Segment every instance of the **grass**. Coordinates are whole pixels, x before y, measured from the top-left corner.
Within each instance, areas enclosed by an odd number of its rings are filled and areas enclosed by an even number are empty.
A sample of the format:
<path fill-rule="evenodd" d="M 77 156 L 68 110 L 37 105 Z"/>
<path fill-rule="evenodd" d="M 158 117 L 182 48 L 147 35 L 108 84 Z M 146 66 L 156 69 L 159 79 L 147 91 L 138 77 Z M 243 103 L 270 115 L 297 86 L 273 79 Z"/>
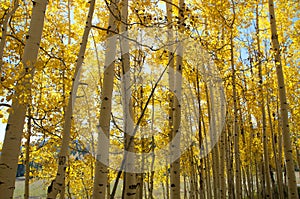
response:
<path fill-rule="evenodd" d="M 30 183 L 30 188 L 29 192 L 30 194 L 30 198 L 37 198 L 35 199 L 41 198 L 45 198 L 46 196 L 46 187 L 41 179 L 37 181 L 33 181 L 35 182 Z M 14 197 L 15 199 L 19 199 L 24 198 L 24 194 L 25 182 L 23 178 L 19 178 L 16 180 L 15 187 L 16 187 L 14 193 Z"/>
<path fill-rule="evenodd" d="M 33 199 L 46 198 L 47 187 L 44 182 L 46 182 L 42 180 L 38 180 L 30 183 L 30 198 Z M 18 178 L 16 181 L 14 195 L 14 199 L 19 199 L 24 198 L 24 191 L 25 183 L 24 178 Z M 119 182 L 119 185 L 117 189 L 116 196 L 115 198 L 117 199 L 121 198 L 122 192 L 121 188 L 123 183 L 122 178 Z M 296 175 L 298 187 L 299 194 L 300 192 L 300 173 L 298 172 L 296 172 Z M 162 190 L 155 190 L 154 193 L 154 195 L 162 195 Z M 113 181 L 110 188 L 112 189 L 114 184 L 114 181 Z M 183 183 L 181 186 L 183 187 Z"/>

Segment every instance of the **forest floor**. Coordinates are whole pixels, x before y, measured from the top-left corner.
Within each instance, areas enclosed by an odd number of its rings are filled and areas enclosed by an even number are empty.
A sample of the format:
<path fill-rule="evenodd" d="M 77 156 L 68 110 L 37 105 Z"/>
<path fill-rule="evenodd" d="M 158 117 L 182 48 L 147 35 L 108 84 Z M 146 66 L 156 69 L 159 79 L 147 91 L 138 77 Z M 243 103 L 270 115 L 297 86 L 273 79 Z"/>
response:
<path fill-rule="evenodd" d="M 30 184 L 30 199 L 39 199 L 46 198 L 46 189 L 43 180 L 38 180 L 31 183 Z M 25 178 L 23 177 L 17 177 L 16 181 L 15 186 L 16 187 L 14 193 L 14 199 L 23 199 L 24 197 L 25 182 Z"/>
<path fill-rule="evenodd" d="M 46 198 L 46 192 L 47 186 L 43 180 L 38 180 L 30 183 L 30 199 L 41 199 Z M 14 195 L 14 199 L 23 199 L 24 197 L 25 178 L 23 177 L 18 177 L 16 180 Z M 300 186 L 300 172 L 296 172 L 297 184 L 299 188 Z M 115 198 L 122 198 L 118 196 L 122 195 L 121 194 L 121 190 L 118 190 L 116 195 L 117 197 Z M 111 188 L 113 185 L 112 183 Z M 158 193 L 161 194 L 163 193 Z"/>

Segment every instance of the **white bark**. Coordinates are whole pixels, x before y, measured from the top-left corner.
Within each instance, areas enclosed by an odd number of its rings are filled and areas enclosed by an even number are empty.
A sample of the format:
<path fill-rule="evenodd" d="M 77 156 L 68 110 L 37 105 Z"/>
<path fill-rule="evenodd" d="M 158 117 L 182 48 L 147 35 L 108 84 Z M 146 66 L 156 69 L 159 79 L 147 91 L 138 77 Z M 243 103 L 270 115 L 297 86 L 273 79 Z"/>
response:
<path fill-rule="evenodd" d="M 93 195 L 93 199 L 104 198 L 110 193 L 106 193 L 108 185 L 108 167 L 102 160 L 108 163 L 109 146 L 104 143 L 100 145 L 104 139 L 109 139 L 110 124 L 111 112 L 112 94 L 113 90 L 114 70 L 114 61 L 116 53 L 116 44 L 117 38 L 113 32 L 117 31 L 116 22 L 117 19 L 113 16 L 116 15 L 117 9 L 116 5 L 118 2 L 118 0 L 113 0 L 110 5 L 109 11 L 114 12 L 109 14 L 109 20 L 108 25 L 112 32 L 108 32 L 107 39 L 107 48 L 105 52 L 105 61 L 103 83 L 101 101 L 100 115 L 99 120 L 99 132 L 97 150 L 97 160 L 96 158 L 94 181 Z M 107 136 L 104 138 L 101 136 Z"/>
<path fill-rule="evenodd" d="M 297 199 L 298 197 L 296 179 L 295 175 L 293 158 L 293 154 L 290 135 L 288 115 L 288 105 L 287 101 L 285 83 L 284 79 L 282 63 L 281 64 L 280 46 L 278 38 L 275 13 L 274 8 L 274 4 L 273 0 L 269 0 L 269 8 L 270 20 L 272 44 L 275 55 L 275 61 L 277 76 L 278 85 L 280 101 L 280 110 L 282 121 L 281 125 L 282 129 L 282 134 L 284 146 L 284 151 L 287 175 L 289 198 L 293 199 Z"/>
<path fill-rule="evenodd" d="M 236 71 L 234 61 L 234 57 L 233 48 L 234 50 L 233 38 L 231 34 L 231 57 L 232 77 L 233 97 L 234 115 L 234 144 L 235 164 L 235 196 L 237 199 L 241 199 L 242 197 L 241 177 L 240 163 L 239 144 L 239 129 L 238 114 L 238 110 L 237 106 L 238 102 L 236 84 Z"/>
<path fill-rule="evenodd" d="M 72 84 L 72 89 L 69 98 L 68 103 L 64 117 L 63 135 L 62 140 L 60 154 L 59 152 L 58 168 L 55 180 L 52 183 L 49 187 L 47 197 L 48 199 L 55 198 L 59 192 L 62 197 L 64 195 L 65 173 L 67 167 L 68 149 L 70 140 L 71 122 L 72 124 L 73 107 L 76 97 L 77 90 L 79 81 L 80 73 L 83 61 L 89 34 L 91 28 L 92 22 L 92 18 L 94 10 L 95 4 L 95 0 L 91 0 L 85 29 L 83 34 L 81 46 L 79 52 Z"/>
<path fill-rule="evenodd" d="M 125 168 L 124 177 L 125 175 L 123 191 L 124 194 L 123 199 L 135 199 L 137 196 L 137 188 L 136 175 L 135 173 L 127 172 L 128 170 L 132 170 L 136 160 L 134 158 L 133 153 L 129 153 L 134 151 L 134 147 L 133 132 L 134 134 L 133 113 L 131 100 L 131 96 L 130 67 L 129 46 L 129 42 L 127 38 L 129 33 L 127 33 L 128 27 L 127 23 L 128 19 L 128 0 L 124 0 L 120 3 L 122 3 L 121 17 L 122 22 L 120 27 L 121 35 L 122 33 L 120 44 L 122 56 L 121 55 L 122 63 L 122 94 L 124 118 L 124 125 L 125 139 L 124 143 L 125 147 Z"/>
<path fill-rule="evenodd" d="M 260 46 L 259 27 L 259 21 L 258 8 L 258 4 L 256 7 L 256 26 L 257 26 L 256 30 L 257 42 L 258 52 L 259 80 L 260 99 L 262 116 L 262 128 L 263 140 L 264 158 L 264 168 L 265 172 L 266 188 L 266 198 L 272 198 L 271 183 L 270 171 L 269 166 L 269 158 L 268 145 L 268 141 L 266 129 L 267 127 L 266 121 L 265 102 L 264 95 L 263 80 L 262 71 L 261 52 Z"/>
<path fill-rule="evenodd" d="M 176 65 L 175 82 L 174 89 L 175 87 L 174 94 L 175 94 L 173 102 L 174 102 L 173 129 L 171 137 L 173 138 L 171 146 L 171 156 L 175 155 L 176 157 L 180 151 L 180 138 L 178 139 L 174 138 L 180 134 L 181 114 L 181 102 L 182 78 L 183 56 L 183 46 L 180 40 L 181 39 L 180 35 L 183 31 L 184 11 L 184 0 L 179 0 L 179 9 L 178 14 L 180 23 L 179 26 L 179 39 L 177 51 L 176 56 Z M 171 199 L 180 199 L 180 157 L 175 159 L 174 161 L 174 157 L 171 157 L 172 161 L 173 161 L 170 166 L 170 193 Z"/>
<path fill-rule="evenodd" d="M 174 94 L 172 93 L 174 90 L 174 82 L 175 78 L 174 73 L 174 55 L 175 53 L 173 51 L 174 49 L 172 45 L 169 45 L 168 50 L 169 50 L 168 55 L 168 59 L 169 64 L 168 71 L 168 80 L 170 93 L 169 94 L 169 104 L 168 117 L 169 139 L 170 143 L 173 139 L 173 132 L 174 108 L 173 110 L 174 104 Z M 172 43 L 174 38 L 173 31 L 173 25 L 172 21 L 173 19 L 172 11 L 173 13 L 172 4 L 172 0 L 169 0 L 166 4 L 167 14 L 167 18 L 169 26 L 168 29 L 168 43 Z M 169 198 L 169 194 L 171 189 L 171 187 L 167 186 L 167 198 Z M 170 145 L 169 147 L 170 151 L 174 148 Z M 169 185 L 168 181 L 170 180 L 167 177 L 167 185 Z M 166 175 L 168 175 L 169 177 L 169 175 L 168 171 Z"/>

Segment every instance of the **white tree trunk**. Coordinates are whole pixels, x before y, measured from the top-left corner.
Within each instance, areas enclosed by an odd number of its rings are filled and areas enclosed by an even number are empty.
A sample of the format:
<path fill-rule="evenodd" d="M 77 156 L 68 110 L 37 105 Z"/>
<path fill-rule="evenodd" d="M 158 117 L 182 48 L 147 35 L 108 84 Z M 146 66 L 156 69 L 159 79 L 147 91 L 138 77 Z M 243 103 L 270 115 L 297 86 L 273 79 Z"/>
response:
<path fill-rule="evenodd" d="M 174 73 L 174 57 L 175 53 L 173 51 L 174 49 L 172 45 L 169 45 L 168 50 L 169 50 L 168 55 L 168 64 L 169 62 L 168 71 L 168 80 L 170 93 L 169 94 L 169 99 L 168 122 L 169 133 L 168 134 L 170 143 L 171 142 L 173 139 L 172 134 L 173 136 L 174 109 L 174 94 L 172 93 L 174 90 L 174 82 L 175 78 Z M 170 24 L 168 28 L 168 43 L 172 43 L 174 39 L 172 17 L 173 19 L 172 11 L 173 13 L 172 4 L 172 0 L 168 0 L 170 1 L 166 1 L 167 17 L 167 23 Z M 171 187 L 167 186 L 167 198 L 169 198 L 169 194 L 171 189 Z M 169 149 L 170 151 L 174 149 L 172 148 L 171 144 L 170 144 Z M 168 180 L 169 182 L 169 178 L 167 178 L 167 185 L 169 185 Z M 169 176 L 169 172 L 167 172 L 166 175 Z"/>
<path fill-rule="evenodd" d="M 268 139 L 266 130 L 267 126 L 266 120 L 265 103 L 264 94 L 263 81 L 262 70 L 261 53 L 259 31 L 259 21 L 258 8 L 258 4 L 256 7 L 256 30 L 258 54 L 259 78 L 259 84 L 260 98 L 262 117 L 262 128 L 263 140 L 264 158 L 265 182 L 266 180 L 266 198 L 272 198 L 271 183 L 271 179 L 269 165 L 269 160 L 268 143 Z"/>
<path fill-rule="evenodd" d="M 107 48 L 105 52 L 105 61 L 103 83 L 101 101 L 100 115 L 99 120 L 99 130 L 97 150 L 96 152 L 97 156 L 96 160 L 94 180 L 93 197 L 95 199 L 102 198 L 104 199 L 110 193 L 106 193 L 108 185 L 108 165 L 99 160 L 103 160 L 108 163 L 109 146 L 105 143 L 102 143 L 103 139 L 109 139 L 111 111 L 112 95 L 113 90 L 114 72 L 114 61 L 116 53 L 116 44 L 117 38 L 114 32 L 117 31 L 116 20 L 117 20 L 114 16 L 117 12 L 117 6 L 118 0 L 113 0 L 109 6 L 111 7 L 108 9 L 114 12 L 109 14 L 109 20 L 108 25 L 111 31 L 108 32 L 106 44 Z M 101 136 L 107 136 L 104 138 Z"/>
<path fill-rule="evenodd" d="M 282 127 L 282 134 L 284 146 L 284 151 L 287 175 L 289 198 L 294 199 L 298 199 L 297 187 L 294 167 L 292 147 L 291 142 L 289 126 L 288 115 L 288 105 L 287 101 L 285 84 L 284 80 L 283 69 L 281 61 L 280 48 L 277 31 L 275 13 L 274 8 L 274 4 L 273 0 L 269 0 L 269 9 L 270 19 L 271 33 L 272 43 L 273 49 L 275 53 L 275 61 L 277 76 L 279 93 L 280 101 L 280 110 L 282 121 L 281 125 Z"/>
<path fill-rule="evenodd" d="M 236 84 L 236 71 L 234 61 L 234 55 L 233 51 L 234 47 L 233 41 L 233 37 L 231 34 L 231 56 L 232 84 L 233 90 L 232 88 L 233 93 L 233 97 L 234 115 L 234 144 L 235 164 L 235 190 L 235 196 L 237 199 L 241 199 L 242 197 L 241 177 L 240 159 L 239 148 L 239 131 L 238 112 L 238 107 L 237 109 L 238 102 Z"/>
<path fill-rule="evenodd" d="M 120 27 L 121 35 L 122 33 L 120 44 L 121 48 L 122 70 L 122 94 L 124 118 L 124 125 L 125 139 L 124 144 L 125 152 L 124 157 L 125 155 L 125 168 L 124 177 L 125 175 L 123 191 L 124 194 L 123 199 L 135 199 L 137 196 L 137 189 L 136 174 L 134 173 L 128 172 L 128 170 L 132 170 L 136 160 L 134 158 L 133 154 L 129 152 L 135 152 L 134 147 L 133 132 L 134 134 L 133 113 L 131 100 L 131 96 L 130 67 L 129 46 L 129 42 L 127 38 L 128 36 L 128 27 L 127 23 L 128 19 L 128 0 L 121 1 L 121 5 L 122 3 L 121 18 L 122 22 Z"/>
<path fill-rule="evenodd" d="M 59 153 L 58 168 L 55 180 L 54 179 L 48 189 L 47 199 L 54 198 L 52 199 L 56 198 L 57 194 L 60 193 L 61 197 L 64 196 L 65 173 L 67 166 L 68 150 L 70 139 L 70 135 L 72 120 L 73 110 L 73 106 L 75 102 L 77 90 L 79 82 L 80 73 L 83 61 L 89 34 L 91 28 L 92 22 L 92 18 L 94 10 L 95 4 L 95 0 L 91 0 L 85 28 L 82 39 L 82 41 L 79 52 L 72 84 L 72 89 L 69 98 L 68 103 L 64 117 L 63 136 L 62 138 L 61 149 Z"/>
<path fill-rule="evenodd" d="M 175 155 L 176 157 L 180 150 L 180 138 L 178 139 L 175 138 L 176 135 L 180 134 L 181 114 L 181 102 L 182 78 L 183 56 L 183 46 L 181 40 L 180 34 L 182 34 L 184 26 L 183 27 L 184 15 L 184 0 L 179 0 L 179 10 L 178 14 L 180 23 L 179 26 L 179 39 L 177 51 L 176 55 L 176 67 L 174 91 L 175 95 L 173 99 L 174 104 L 173 127 L 172 136 L 171 134 L 172 139 L 171 150 L 171 156 Z M 172 161 L 170 167 L 170 193 L 171 199 L 180 199 L 180 156 L 174 160 L 174 157 L 171 157 Z"/>
<path fill-rule="evenodd" d="M 31 86 L 30 81 L 33 77 L 35 68 L 34 65 L 36 62 L 38 54 L 39 46 L 42 34 L 44 22 L 44 18 L 47 4 L 47 0 L 37 0 L 33 2 L 33 7 L 31 20 L 29 32 L 27 36 L 27 40 L 24 48 L 24 52 L 22 60 L 22 64 L 24 65 L 24 77 L 19 81 L 20 83 L 16 86 L 16 90 L 14 98 L 12 103 L 12 107 L 13 111 L 9 114 L 8 120 L 4 142 L 0 159 L 0 189 L 1 197 L 6 199 L 13 198 L 13 193 L 15 186 L 15 180 L 17 167 L 21 141 L 25 119 L 26 112 L 27 106 L 23 99 L 19 98 L 21 94 L 27 94 L 28 96 L 27 101 L 30 94 Z"/>

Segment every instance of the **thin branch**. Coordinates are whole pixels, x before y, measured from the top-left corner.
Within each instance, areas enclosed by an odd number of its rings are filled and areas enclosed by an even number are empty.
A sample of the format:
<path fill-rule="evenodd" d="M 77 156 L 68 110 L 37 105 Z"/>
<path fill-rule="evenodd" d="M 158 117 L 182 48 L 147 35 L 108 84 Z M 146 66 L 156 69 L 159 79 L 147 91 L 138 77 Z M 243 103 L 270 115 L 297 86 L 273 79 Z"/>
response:
<path fill-rule="evenodd" d="M 6 107 L 11 108 L 11 105 L 9 104 L 4 103 L 0 103 L 0 108 L 2 106 Z"/>
<path fill-rule="evenodd" d="M 135 135 L 137 131 L 148 106 L 152 97 L 153 97 L 155 91 L 164 74 L 168 68 L 170 63 L 174 58 L 174 55 L 175 53 L 172 53 L 172 57 L 171 58 L 159 77 L 154 86 L 149 96 L 143 109 L 135 127 L 128 143 L 124 150 L 125 152 L 124 157 L 121 164 L 120 168 L 117 174 L 117 175 L 112 192 L 110 196 L 110 199 L 114 199 L 119 180 L 123 171 L 122 170 L 124 169 L 125 161 L 127 157 L 127 152 L 130 145 L 133 141 Z M 176 48 L 175 51 L 176 52 Z"/>

